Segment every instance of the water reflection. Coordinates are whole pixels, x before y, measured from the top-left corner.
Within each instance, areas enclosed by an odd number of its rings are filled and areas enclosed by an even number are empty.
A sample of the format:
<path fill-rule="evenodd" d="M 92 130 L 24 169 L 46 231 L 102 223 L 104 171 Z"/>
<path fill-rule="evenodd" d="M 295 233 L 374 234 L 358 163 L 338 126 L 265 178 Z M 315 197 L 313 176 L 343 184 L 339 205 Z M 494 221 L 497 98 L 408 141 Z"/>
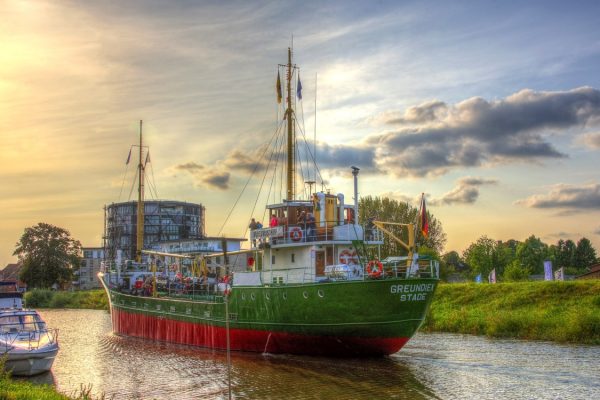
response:
<path fill-rule="evenodd" d="M 586 398 L 600 397 L 600 387 L 595 376 L 600 365 L 600 347 L 566 346 L 547 343 L 514 341 L 494 341 L 471 336 L 439 334 L 427 335 L 419 334 L 400 352 L 388 358 L 342 360 L 312 357 L 232 353 L 232 383 L 234 399 L 384 399 L 533 398 Z M 83 384 L 92 384 L 94 394 L 104 393 L 117 399 L 227 399 L 227 370 L 226 353 L 116 336 L 111 333 L 110 318 L 107 312 L 86 310 L 42 311 L 49 325 L 60 329 L 61 348 L 51 373 L 34 378 L 36 382 L 53 383 L 64 393 L 74 393 Z"/>

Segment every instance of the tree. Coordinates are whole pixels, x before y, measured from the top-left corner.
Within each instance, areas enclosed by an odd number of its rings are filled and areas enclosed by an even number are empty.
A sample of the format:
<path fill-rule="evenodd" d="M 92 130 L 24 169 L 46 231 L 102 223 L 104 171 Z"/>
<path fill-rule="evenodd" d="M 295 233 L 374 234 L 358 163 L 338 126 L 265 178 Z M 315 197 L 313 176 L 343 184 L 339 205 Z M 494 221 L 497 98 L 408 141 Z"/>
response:
<path fill-rule="evenodd" d="M 359 219 L 359 223 L 366 224 L 369 218 L 374 218 L 381 221 L 390 222 L 405 223 L 416 222 L 419 210 L 407 203 L 383 197 L 377 197 L 367 196 L 360 199 L 359 206 L 360 212 Z M 443 231 L 442 224 L 428 210 L 427 214 L 429 223 L 429 233 L 427 238 L 423 237 L 419 230 L 415 239 L 419 246 L 425 246 L 435 250 L 437 254 L 440 254 L 446 242 L 446 235 Z M 390 255 L 406 255 L 407 253 L 405 249 L 387 235 L 384 235 L 384 243 L 381 248 L 381 257 L 384 258 Z M 407 227 L 391 226 L 388 228 L 398 237 L 407 243 L 408 241 Z"/>
<path fill-rule="evenodd" d="M 20 278 L 30 286 L 36 288 L 48 288 L 56 283 L 60 285 L 70 281 L 72 277 L 72 268 L 79 265 L 81 246 L 80 242 L 71 238 L 69 232 L 62 228 L 44 223 L 39 223 L 35 226 L 26 228 L 13 254 L 18 257 L 23 266 Z"/>
<path fill-rule="evenodd" d="M 466 249 L 463 254 L 464 259 L 471 269 L 471 275 L 475 276 L 481 273 L 484 278 L 494 269 L 496 269 L 496 274 L 501 275 L 507 265 L 511 262 L 513 258 L 511 249 L 500 241 L 493 240 L 484 235 Z"/>
<path fill-rule="evenodd" d="M 544 243 L 538 238 L 532 235 L 517 246 L 516 257 L 522 268 L 527 269 L 536 274 L 544 273 L 544 267 L 543 265 L 544 261 L 548 259 L 550 255 L 548 245 Z"/>
<path fill-rule="evenodd" d="M 590 266 L 596 262 L 596 252 L 591 243 L 589 239 L 582 237 L 577 243 L 574 256 L 574 266 L 580 270 L 585 271 L 589 270 Z"/>

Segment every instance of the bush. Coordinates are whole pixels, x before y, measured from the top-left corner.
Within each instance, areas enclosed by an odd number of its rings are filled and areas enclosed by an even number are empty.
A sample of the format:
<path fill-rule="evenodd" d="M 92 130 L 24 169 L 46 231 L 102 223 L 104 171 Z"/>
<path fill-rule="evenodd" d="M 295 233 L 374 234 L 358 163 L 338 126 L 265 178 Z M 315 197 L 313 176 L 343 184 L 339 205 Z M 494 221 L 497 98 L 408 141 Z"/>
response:
<path fill-rule="evenodd" d="M 53 291 L 46 289 L 35 289 L 25 293 L 25 304 L 27 307 L 34 308 L 38 307 L 45 308 L 49 307 L 50 302 L 53 296 Z"/>
<path fill-rule="evenodd" d="M 504 272 L 503 277 L 505 281 L 523 281 L 527 280 L 531 272 L 528 268 L 524 268 L 519 265 L 516 260 L 506 267 Z"/>

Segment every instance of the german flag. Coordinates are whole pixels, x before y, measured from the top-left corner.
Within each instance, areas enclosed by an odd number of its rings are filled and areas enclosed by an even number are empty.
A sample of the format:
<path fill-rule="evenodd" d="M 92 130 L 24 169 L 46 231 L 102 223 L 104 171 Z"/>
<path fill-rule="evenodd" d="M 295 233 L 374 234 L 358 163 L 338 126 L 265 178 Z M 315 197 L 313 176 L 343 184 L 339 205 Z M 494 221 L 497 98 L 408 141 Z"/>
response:
<path fill-rule="evenodd" d="M 420 217 L 421 227 L 421 231 L 424 237 L 428 237 L 429 231 L 429 226 L 426 209 L 424 194 L 422 194 L 421 208 Z"/>

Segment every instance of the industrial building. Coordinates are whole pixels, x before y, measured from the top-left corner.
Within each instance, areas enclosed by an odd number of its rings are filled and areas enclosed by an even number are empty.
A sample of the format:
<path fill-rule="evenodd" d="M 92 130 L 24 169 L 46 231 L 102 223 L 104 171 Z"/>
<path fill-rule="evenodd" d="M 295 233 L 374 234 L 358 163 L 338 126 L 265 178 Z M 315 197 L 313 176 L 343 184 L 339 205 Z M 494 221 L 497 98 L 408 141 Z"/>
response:
<path fill-rule="evenodd" d="M 145 200 L 144 205 L 144 248 L 149 249 L 160 242 L 190 239 L 201 239 L 206 237 L 205 230 L 205 208 L 199 204 L 168 200 Z M 137 250 L 136 246 L 137 236 L 137 201 L 129 201 L 130 202 L 113 203 L 105 207 L 105 255 L 107 260 L 130 260 L 135 259 Z"/>

